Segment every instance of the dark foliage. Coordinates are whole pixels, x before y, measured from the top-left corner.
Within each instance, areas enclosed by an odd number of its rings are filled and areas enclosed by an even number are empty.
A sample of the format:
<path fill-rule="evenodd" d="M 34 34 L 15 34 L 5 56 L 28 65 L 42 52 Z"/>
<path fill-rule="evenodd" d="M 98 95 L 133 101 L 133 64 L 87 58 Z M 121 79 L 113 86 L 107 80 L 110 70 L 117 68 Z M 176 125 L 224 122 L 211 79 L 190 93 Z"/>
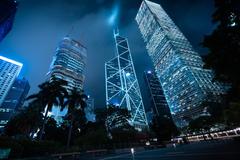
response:
<path fill-rule="evenodd" d="M 45 127 L 45 124 L 47 120 L 47 116 L 49 111 L 51 111 L 53 106 L 63 106 L 64 100 L 67 95 L 67 91 L 66 88 L 63 87 L 67 85 L 67 82 L 63 80 L 52 77 L 52 79 L 39 85 L 40 91 L 36 94 L 31 95 L 26 99 L 29 100 L 38 101 L 41 105 L 40 104 L 41 108 L 40 108 L 43 112 L 45 111 L 45 114 L 43 118 L 43 122 L 41 127 L 40 128 L 40 132 L 39 139 L 41 140 L 43 136 Z M 46 112 L 45 109 L 45 107 L 46 108 Z"/>
<path fill-rule="evenodd" d="M 206 67 L 215 70 L 215 79 L 224 82 L 226 82 L 231 85 L 231 88 L 226 96 L 221 98 L 223 99 L 222 104 L 218 106 L 220 108 L 214 107 L 216 108 L 211 110 L 219 115 L 211 114 L 215 120 L 218 116 L 218 120 L 222 121 L 230 127 L 240 125 L 238 118 L 239 116 L 238 112 L 239 108 L 238 108 L 240 101 L 240 72 L 239 68 L 240 60 L 240 0 L 215 0 L 215 4 L 216 10 L 213 16 L 213 22 L 217 24 L 217 28 L 213 32 L 211 35 L 205 36 L 203 43 L 203 46 L 209 49 L 209 54 L 204 57 L 204 61 L 206 62 Z M 218 109 L 219 113 L 217 113 Z"/>
<path fill-rule="evenodd" d="M 167 141 L 172 140 L 170 139 L 178 134 L 178 132 L 177 127 L 175 125 L 173 121 L 170 117 L 160 116 L 155 116 L 152 121 L 152 125 L 151 123 L 150 127 L 156 134 L 159 143 L 164 143 L 162 142 Z"/>
<path fill-rule="evenodd" d="M 226 82 L 231 84 L 232 88 L 229 95 L 229 100 L 239 100 L 240 96 L 240 72 L 239 68 L 240 60 L 240 0 L 215 0 L 215 4 L 216 10 L 213 16 L 213 22 L 217 23 L 217 27 L 210 36 L 205 36 L 203 43 L 203 46 L 209 49 L 209 54 L 205 56 L 206 67 L 214 70 L 216 75 L 216 79 L 221 81 Z"/>
<path fill-rule="evenodd" d="M 9 136 L 21 136 L 30 137 L 30 134 L 32 134 L 35 132 L 42 122 L 42 116 L 40 108 L 38 101 L 34 101 L 30 103 L 28 107 L 27 107 L 19 113 L 11 118 L 7 124 L 4 129 L 4 134 L 8 135 Z"/>

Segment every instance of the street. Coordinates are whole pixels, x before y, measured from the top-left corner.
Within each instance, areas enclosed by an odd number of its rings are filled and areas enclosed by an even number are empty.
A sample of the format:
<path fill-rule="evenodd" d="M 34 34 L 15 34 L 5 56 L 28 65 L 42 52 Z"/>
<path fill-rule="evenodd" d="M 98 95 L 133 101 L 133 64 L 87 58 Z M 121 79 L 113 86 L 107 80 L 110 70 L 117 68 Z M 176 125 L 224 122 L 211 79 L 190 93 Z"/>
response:
<path fill-rule="evenodd" d="M 207 142 L 205 142 L 177 146 L 175 149 L 174 147 L 143 151 L 137 152 L 133 155 L 129 152 L 129 153 L 117 155 L 113 155 L 108 157 L 100 158 L 94 158 L 92 159 L 107 160 L 132 160 L 130 159 L 137 160 L 160 160 L 158 159 L 165 160 L 237 160 L 240 155 L 239 148 L 239 142 L 236 142 L 229 140 L 225 141 Z"/>

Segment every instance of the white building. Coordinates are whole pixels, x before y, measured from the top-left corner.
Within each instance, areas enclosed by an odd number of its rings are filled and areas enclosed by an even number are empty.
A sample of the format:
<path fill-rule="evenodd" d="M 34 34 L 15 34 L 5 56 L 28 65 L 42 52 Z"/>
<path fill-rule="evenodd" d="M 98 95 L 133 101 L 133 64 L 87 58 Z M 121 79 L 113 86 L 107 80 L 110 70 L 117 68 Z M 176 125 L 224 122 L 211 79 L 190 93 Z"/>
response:
<path fill-rule="evenodd" d="M 20 72 L 23 65 L 23 64 L 7 58 L 2 56 L 0 56 L 0 107 L 3 102 L 7 94 L 15 80 L 18 76 Z"/>

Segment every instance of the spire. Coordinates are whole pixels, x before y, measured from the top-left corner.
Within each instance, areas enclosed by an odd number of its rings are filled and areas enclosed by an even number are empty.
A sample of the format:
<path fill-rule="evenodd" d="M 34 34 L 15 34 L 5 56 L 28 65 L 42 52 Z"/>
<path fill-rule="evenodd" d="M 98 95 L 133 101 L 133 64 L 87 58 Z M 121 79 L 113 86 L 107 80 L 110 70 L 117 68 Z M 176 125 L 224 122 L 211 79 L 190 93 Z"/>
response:
<path fill-rule="evenodd" d="M 118 27 L 116 27 L 113 32 L 114 32 L 114 37 L 119 36 L 119 31 Z"/>

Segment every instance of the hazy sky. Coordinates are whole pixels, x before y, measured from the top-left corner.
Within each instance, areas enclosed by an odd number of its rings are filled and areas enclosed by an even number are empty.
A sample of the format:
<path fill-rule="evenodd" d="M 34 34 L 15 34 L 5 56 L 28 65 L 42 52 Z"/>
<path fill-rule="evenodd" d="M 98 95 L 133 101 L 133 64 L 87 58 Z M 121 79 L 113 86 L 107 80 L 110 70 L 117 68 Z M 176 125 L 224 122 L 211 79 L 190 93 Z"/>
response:
<path fill-rule="evenodd" d="M 129 43 L 140 86 L 144 86 L 143 71 L 151 68 L 151 63 L 146 51 L 145 46 L 135 20 L 135 17 L 142 0 L 19 0 L 19 4 L 13 28 L 7 36 L 0 44 L 0 55 L 16 60 L 24 64 L 21 74 L 29 80 L 31 87 L 30 93 L 38 92 L 38 84 L 45 81 L 47 73 L 58 43 L 64 36 L 69 35 L 82 43 L 88 50 L 87 66 L 85 74 L 86 78 L 84 86 L 86 93 L 90 94 L 95 100 L 95 107 L 101 107 L 105 105 L 105 92 L 104 69 L 104 63 L 109 60 L 114 56 L 115 50 L 113 35 L 113 26 L 108 23 L 116 16 L 120 32 L 124 36 L 129 38 Z M 211 22 L 211 18 L 214 8 L 212 0 L 153 0 L 161 5 L 175 22 L 190 41 L 198 52 L 203 54 L 207 51 L 201 48 L 200 43 L 205 35 L 211 33 L 214 27 Z M 146 103 L 146 93 L 143 91 L 143 97 Z"/>

